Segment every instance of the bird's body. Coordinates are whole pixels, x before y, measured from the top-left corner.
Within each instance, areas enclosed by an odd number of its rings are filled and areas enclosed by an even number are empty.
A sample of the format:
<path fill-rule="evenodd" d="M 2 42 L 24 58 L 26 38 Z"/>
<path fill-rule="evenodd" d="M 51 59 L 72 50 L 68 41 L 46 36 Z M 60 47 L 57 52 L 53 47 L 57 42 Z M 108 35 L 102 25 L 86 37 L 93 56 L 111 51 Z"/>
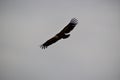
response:
<path fill-rule="evenodd" d="M 76 25 L 78 24 L 78 20 L 74 18 L 72 18 L 70 22 L 67 26 L 64 26 L 66 27 L 62 29 L 64 30 L 62 30 L 57 34 L 55 36 L 48 40 L 40 46 L 42 47 L 40 48 L 44 49 L 48 47 L 50 45 L 56 42 L 61 39 L 65 39 L 69 37 L 70 35 L 71 34 L 67 34 L 72 30 L 73 30 Z"/>

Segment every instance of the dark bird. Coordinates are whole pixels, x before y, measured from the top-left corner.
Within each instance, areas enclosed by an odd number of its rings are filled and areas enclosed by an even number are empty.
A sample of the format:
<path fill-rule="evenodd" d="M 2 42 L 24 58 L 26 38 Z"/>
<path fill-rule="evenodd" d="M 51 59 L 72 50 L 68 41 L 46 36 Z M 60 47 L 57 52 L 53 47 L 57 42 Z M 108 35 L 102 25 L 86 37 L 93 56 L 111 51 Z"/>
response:
<path fill-rule="evenodd" d="M 42 49 L 48 48 L 47 47 L 61 39 L 65 39 L 69 37 L 71 35 L 67 33 L 71 32 L 70 31 L 74 29 L 74 27 L 78 24 L 78 20 L 76 18 L 72 18 L 68 25 L 63 28 L 63 30 L 62 30 L 57 34 L 55 36 L 48 40 L 40 46 Z"/>

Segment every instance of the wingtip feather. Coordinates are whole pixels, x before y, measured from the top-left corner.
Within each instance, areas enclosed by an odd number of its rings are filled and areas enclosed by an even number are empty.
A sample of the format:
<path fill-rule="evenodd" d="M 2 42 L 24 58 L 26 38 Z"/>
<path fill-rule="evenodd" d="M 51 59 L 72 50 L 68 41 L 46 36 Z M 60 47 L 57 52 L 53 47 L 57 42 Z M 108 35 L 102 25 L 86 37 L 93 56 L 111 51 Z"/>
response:
<path fill-rule="evenodd" d="M 47 48 L 47 46 L 41 45 L 40 48 L 43 49 Z"/>

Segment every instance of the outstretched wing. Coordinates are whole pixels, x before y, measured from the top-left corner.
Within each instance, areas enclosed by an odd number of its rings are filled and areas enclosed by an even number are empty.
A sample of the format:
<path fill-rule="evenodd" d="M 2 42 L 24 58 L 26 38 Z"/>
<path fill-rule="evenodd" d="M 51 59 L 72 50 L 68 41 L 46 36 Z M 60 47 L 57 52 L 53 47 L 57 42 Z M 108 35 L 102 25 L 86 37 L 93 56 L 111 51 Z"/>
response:
<path fill-rule="evenodd" d="M 43 50 L 44 49 L 46 48 L 50 45 L 56 42 L 61 39 L 60 37 L 56 35 L 57 36 L 55 36 L 48 40 L 40 46 Z"/>
<path fill-rule="evenodd" d="M 64 29 L 60 31 L 61 34 L 65 33 L 69 33 L 70 31 L 74 29 L 74 27 L 78 24 L 78 20 L 76 18 L 72 18 L 70 22 L 67 26 L 64 27 L 66 28 L 62 28 Z"/>
<path fill-rule="evenodd" d="M 56 42 L 62 38 L 65 39 L 69 37 L 71 35 L 67 35 L 64 33 L 69 33 L 70 31 L 74 29 L 74 27 L 78 24 L 78 20 L 74 18 L 72 18 L 70 22 L 67 26 L 64 26 L 66 27 L 57 34 L 55 34 L 57 35 L 48 40 L 43 44 L 40 46 L 43 50 L 44 49 L 48 47 L 50 45 Z"/>

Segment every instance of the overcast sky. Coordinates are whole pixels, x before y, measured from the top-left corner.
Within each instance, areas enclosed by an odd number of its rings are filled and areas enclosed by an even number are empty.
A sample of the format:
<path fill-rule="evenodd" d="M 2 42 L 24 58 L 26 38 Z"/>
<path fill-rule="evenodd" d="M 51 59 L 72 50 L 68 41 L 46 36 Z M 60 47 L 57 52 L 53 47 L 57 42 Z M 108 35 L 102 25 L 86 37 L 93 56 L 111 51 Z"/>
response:
<path fill-rule="evenodd" d="M 120 80 L 120 0 L 0 0 L 0 80 Z M 71 18 L 77 17 L 79 22 L 78 24 L 71 33 L 71 35 L 68 39 L 64 40 L 60 40 L 60 41 L 50 46 L 46 50 L 42 50 L 39 46 L 47 40 L 52 37 L 60 31 L 64 26 L 68 24 Z"/>

